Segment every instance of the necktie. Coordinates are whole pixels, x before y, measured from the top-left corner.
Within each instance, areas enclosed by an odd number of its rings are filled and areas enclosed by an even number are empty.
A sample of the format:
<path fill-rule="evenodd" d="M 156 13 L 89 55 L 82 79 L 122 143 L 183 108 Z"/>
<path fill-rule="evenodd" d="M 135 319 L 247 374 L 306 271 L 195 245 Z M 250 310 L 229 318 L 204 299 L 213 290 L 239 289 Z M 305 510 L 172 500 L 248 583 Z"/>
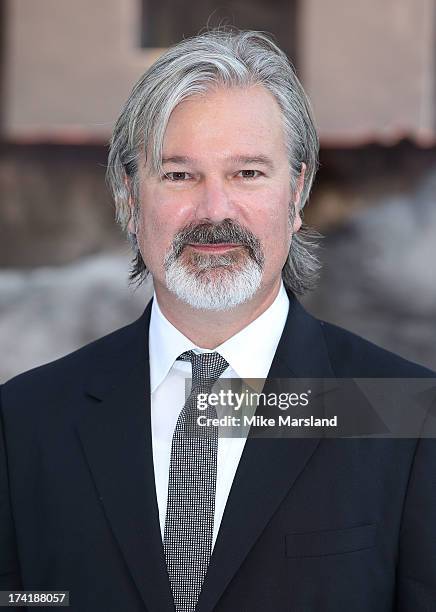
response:
<path fill-rule="evenodd" d="M 211 556 L 215 501 L 218 437 L 218 426 L 199 426 L 196 419 L 201 415 L 213 418 L 217 416 L 215 407 L 207 405 L 206 410 L 199 411 L 197 407 L 197 400 L 199 393 L 208 393 L 213 385 L 228 366 L 226 360 L 217 353 L 195 354 L 192 350 L 182 354 L 178 359 L 192 362 L 192 387 L 191 392 L 178 418 L 172 440 L 170 464 L 167 507 L 164 534 L 164 550 L 175 606 L 177 612 L 194 612 Z"/>

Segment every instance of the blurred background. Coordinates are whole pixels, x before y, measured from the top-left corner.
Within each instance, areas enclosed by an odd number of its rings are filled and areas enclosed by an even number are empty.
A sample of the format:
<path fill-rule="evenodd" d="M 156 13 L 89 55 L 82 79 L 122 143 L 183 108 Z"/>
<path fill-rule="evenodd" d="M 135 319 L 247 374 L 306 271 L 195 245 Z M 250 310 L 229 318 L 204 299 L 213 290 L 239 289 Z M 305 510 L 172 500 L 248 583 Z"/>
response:
<path fill-rule="evenodd" d="M 320 171 L 304 218 L 324 234 L 322 257 L 325 269 L 318 289 L 303 301 L 315 315 L 347 328 L 403 356 L 436 369 L 436 0 L 223 0 L 193 0 L 189 3 L 169 0 L 0 0 L 0 382 L 22 371 L 58 357 L 138 317 L 150 296 L 150 285 L 135 291 L 128 287 L 129 247 L 113 219 L 114 210 L 104 179 L 108 140 L 113 123 L 134 82 L 167 46 L 204 28 L 224 23 L 271 32 L 290 57 L 312 101 L 321 139 Z"/>

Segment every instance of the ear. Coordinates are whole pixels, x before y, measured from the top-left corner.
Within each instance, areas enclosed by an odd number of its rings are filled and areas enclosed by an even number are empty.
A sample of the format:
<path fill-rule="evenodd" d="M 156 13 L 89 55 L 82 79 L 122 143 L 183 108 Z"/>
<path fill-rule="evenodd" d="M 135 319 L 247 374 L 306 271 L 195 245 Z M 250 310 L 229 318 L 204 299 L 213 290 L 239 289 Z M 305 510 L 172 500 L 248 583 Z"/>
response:
<path fill-rule="evenodd" d="M 302 224 L 300 212 L 301 210 L 300 204 L 301 200 L 301 196 L 304 186 L 304 181 L 306 169 L 307 167 L 305 163 L 302 163 L 300 173 L 297 180 L 296 187 L 292 204 L 294 207 L 295 216 L 293 226 L 293 233 L 298 232 Z"/>
<path fill-rule="evenodd" d="M 129 220 L 127 226 L 128 232 L 132 234 L 136 234 L 136 229 L 134 221 L 134 203 L 132 195 L 131 182 L 127 174 L 124 179 L 125 186 L 128 193 Z"/>

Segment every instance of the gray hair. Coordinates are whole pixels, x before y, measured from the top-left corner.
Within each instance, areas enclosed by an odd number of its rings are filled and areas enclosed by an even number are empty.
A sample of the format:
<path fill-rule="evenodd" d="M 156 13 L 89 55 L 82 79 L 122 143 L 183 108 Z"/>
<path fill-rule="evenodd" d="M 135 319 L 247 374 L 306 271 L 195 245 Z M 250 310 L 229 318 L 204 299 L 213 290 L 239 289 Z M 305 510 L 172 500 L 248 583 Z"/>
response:
<path fill-rule="evenodd" d="M 285 53 L 264 33 L 253 31 L 240 31 L 233 28 L 217 28 L 180 42 L 163 53 L 144 74 L 134 87 L 115 125 L 110 144 L 107 172 L 107 180 L 114 196 L 117 220 L 125 231 L 132 214 L 129 204 L 130 196 L 135 206 L 133 216 L 138 217 L 138 166 L 141 155 L 146 156 L 152 170 L 157 173 L 161 172 L 162 148 L 165 131 L 171 114 L 178 104 L 191 96 L 207 92 L 212 86 L 237 87 L 264 86 L 275 97 L 282 114 L 291 174 L 291 185 L 294 190 L 304 162 L 306 168 L 303 187 L 300 199 L 300 213 L 308 198 L 318 165 L 319 142 L 309 101 Z M 297 295 L 313 288 L 319 275 L 320 264 L 316 255 L 318 234 L 303 224 L 299 232 L 293 236 L 287 261 L 282 272 L 284 283 Z M 134 254 L 130 279 L 140 282 L 145 278 L 148 272 L 139 250 L 135 235 L 129 235 Z"/>

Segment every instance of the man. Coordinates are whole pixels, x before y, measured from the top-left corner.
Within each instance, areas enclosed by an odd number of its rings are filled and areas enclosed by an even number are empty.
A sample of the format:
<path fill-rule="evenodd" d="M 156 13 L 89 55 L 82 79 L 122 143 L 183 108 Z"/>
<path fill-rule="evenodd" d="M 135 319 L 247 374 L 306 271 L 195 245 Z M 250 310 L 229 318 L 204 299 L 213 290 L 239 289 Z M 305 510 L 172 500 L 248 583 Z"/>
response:
<path fill-rule="evenodd" d="M 15 378 L 2 388 L 2 413 L 5 445 L 1 479 L 1 519 L 0 573 L 2 589 L 68 590 L 73 611 L 259 611 L 337 612 L 428 611 L 436 609 L 436 449 L 433 440 L 275 438 L 217 438 L 216 429 L 189 437 L 198 394 L 223 376 L 246 379 L 380 377 L 426 377 L 430 373 L 343 330 L 310 317 L 294 297 L 313 285 L 318 263 L 311 250 L 311 236 L 301 229 L 301 214 L 316 171 L 318 142 L 307 98 L 284 54 L 262 33 L 217 30 L 186 40 L 164 53 L 135 86 L 115 126 L 107 173 L 115 197 L 118 219 L 129 235 L 135 252 L 132 278 L 140 280 L 149 272 L 154 281 L 154 298 L 138 321 L 58 361 Z M 184 398 L 184 379 L 193 375 L 192 392 Z"/>

